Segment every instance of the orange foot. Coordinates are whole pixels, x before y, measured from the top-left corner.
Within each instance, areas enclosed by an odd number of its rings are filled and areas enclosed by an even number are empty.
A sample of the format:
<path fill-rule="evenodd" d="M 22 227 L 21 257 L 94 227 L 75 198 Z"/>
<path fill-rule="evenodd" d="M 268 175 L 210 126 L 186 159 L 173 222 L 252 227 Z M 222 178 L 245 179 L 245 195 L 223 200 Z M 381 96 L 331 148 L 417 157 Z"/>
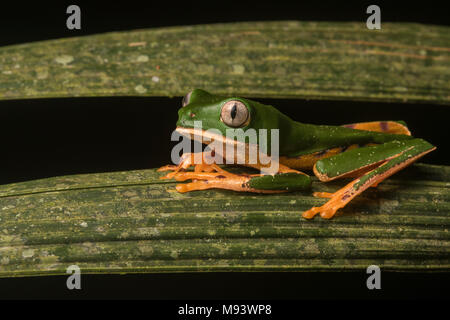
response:
<path fill-rule="evenodd" d="M 353 186 L 357 181 L 353 181 L 341 189 L 334 193 L 320 192 L 315 192 L 313 195 L 316 197 L 327 198 L 331 199 L 323 205 L 319 207 L 314 207 L 306 211 L 302 214 L 303 218 L 312 219 L 316 214 L 320 213 L 320 216 L 325 219 L 331 219 L 339 209 L 344 207 L 356 194 L 355 189 L 354 191 Z"/>
<path fill-rule="evenodd" d="M 171 179 L 175 177 L 180 171 L 183 171 L 194 165 L 194 172 L 213 172 L 217 166 L 215 165 L 210 165 L 204 162 L 203 154 L 199 165 L 194 163 L 200 159 L 195 159 L 196 156 L 192 153 L 187 153 L 182 155 L 180 163 L 177 165 L 167 165 L 162 167 L 157 170 L 159 172 L 168 171 L 172 171 L 159 179 Z"/>
<path fill-rule="evenodd" d="M 215 164 L 205 164 L 207 163 L 196 164 L 193 171 L 184 171 L 194 164 L 194 154 L 187 154 L 182 157 L 181 161 L 178 166 L 173 165 L 169 165 L 159 168 L 158 171 L 172 171 L 159 179 L 173 179 L 180 181 L 192 180 L 192 182 L 177 185 L 176 190 L 182 193 L 197 190 L 202 190 L 215 188 L 239 191 L 249 191 L 250 189 L 247 184 L 253 175 L 240 175 L 231 173 L 221 168 Z"/>

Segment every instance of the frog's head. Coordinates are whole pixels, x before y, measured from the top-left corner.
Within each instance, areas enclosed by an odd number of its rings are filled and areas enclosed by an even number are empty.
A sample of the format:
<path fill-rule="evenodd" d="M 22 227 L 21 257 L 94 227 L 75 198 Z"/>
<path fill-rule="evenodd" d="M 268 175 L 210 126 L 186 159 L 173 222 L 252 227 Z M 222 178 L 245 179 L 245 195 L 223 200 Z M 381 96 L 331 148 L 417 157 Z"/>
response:
<path fill-rule="evenodd" d="M 289 121 L 288 118 L 272 106 L 266 105 L 247 99 L 235 97 L 225 97 L 212 94 L 200 89 L 195 89 L 187 94 L 183 99 L 182 106 L 178 112 L 179 118 L 177 124 L 177 131 L 185 135 L 193 136 L 196 121 L 201 121 L 203 135 L 208 129 L 214 129 L 219 131 L 224 138 L 227 134 L 227 129 L 241 129 L 245 131 L 250 128 L 254 129 L 258 132 L 259 129 L 279 129 L 281 138 L 283 125 Z M 194 136 L 195 139 L 199 138 Z"/>

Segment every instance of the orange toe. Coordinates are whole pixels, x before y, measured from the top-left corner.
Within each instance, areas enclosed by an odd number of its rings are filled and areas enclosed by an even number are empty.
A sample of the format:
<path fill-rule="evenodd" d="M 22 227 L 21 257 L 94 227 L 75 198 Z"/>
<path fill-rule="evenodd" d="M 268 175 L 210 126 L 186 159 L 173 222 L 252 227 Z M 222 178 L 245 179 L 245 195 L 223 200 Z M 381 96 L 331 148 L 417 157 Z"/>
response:
<path fill-rule="evenodd" d="M 177 168 L 177 166 L 173 165 L 167 165 L 163 166 L 157 169 L 157 172 L 160 172 L 172 170 L 176 170 Z"/>
<path fill-rule="evenodd" d="M 302 217 L 306 219 L 310 219 L 314 218 L 314 216 L 318 213 L 320 208 L 318 207 L 314 207 L 310 209 L 304 212 L 303 211 Z"/>

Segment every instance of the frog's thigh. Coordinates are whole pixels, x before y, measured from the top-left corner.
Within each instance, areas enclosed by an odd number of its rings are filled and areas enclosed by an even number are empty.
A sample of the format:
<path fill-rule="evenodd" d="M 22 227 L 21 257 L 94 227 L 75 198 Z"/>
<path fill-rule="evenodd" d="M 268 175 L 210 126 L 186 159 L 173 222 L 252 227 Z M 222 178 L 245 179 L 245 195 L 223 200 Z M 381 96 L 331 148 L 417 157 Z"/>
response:
<path fill-rule="evenodd" d="M 324 150 L 312 153 L 313 154 L 308 154 L 295 157 L 291 157 L 281 156 L 280 159 L 280 163 L 288 167 L 296 169 L 312 169 L 314 165 L 318 160 L 336 155 L 346 150 L 347 150 L 359 147 L 355 144 L 347 147 L 337 147 Z"/>
<path fill-rule="evenodd" d="M 370 171 L 348 184 L 343 188 L 332 194 L 329 201 L 320 207 L 315 207 L 303 213 L 303 217 L 308 218 L 312 218 L 319 212 L 323 218 L 331 218 L 337 210 L 343 207 L 355 197 L 371 186 L 377 184 L 415 161 L 424 155 L 434 150 L 436 148 L 422 139 L 412 139 L 410 140 L 395 143 L 391 142 L 384 144 L 386 148 L 378 148 L 378 150 L 386 155 L 388 160 L 380 164 L 374 169 Z M 374 147 L 366 147 L 364 151 L 366 157 L 374 163 L 380 163 L 379 157 L 375 157 L 372 152 Z M 395 149 L 398 152 L 394 155 L 392 155 Z M 382 145 L 375 147 L 381 147 Z"/>

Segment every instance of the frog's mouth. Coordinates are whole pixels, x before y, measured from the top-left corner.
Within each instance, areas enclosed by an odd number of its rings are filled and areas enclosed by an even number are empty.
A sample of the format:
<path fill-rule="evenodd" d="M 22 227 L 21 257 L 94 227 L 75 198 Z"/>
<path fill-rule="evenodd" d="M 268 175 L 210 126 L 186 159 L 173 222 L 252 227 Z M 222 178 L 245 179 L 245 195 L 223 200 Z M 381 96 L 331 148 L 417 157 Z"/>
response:
<path fill-rule="evenodd" d="M 212 148 L 216 154 L 220 156 L 229 164 L 233 163 L 236 164 L 258 165 L 261 159 L 267 159 L 268 156 L 260 152 L 257 144 L 247 143 L 237 140 L 231 139 L 225 136 L 198 128 L 193 128 L 177 127 L 176 131 L 182 135 L 190 139 L 210 146 L 215 145 Z M 226 152 L 228 150 L 234 150 L 231 154 Z M 268 160 L 264 160 L 265 163 Z"/>

